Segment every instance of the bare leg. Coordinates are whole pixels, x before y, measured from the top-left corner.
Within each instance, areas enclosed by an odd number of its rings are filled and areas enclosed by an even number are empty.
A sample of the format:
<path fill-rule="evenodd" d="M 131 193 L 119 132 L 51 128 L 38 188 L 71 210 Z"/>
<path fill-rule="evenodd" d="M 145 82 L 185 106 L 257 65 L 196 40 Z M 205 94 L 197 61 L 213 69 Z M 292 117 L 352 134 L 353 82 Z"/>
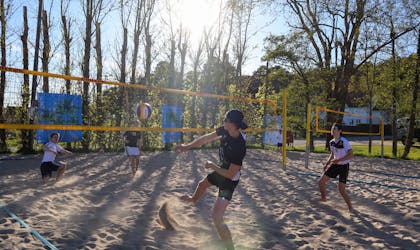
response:
<path fill-rule="evenodd" d="M 326 200 L 327 202 L 326 193 L 326 184 L 329 180 L 330 178 L 324 174 L 320 179 L 319 178 L 318 185 L 320 190 L 321 196 L 321 201 L 325 202 Z"/>
<path fill-rule="evenodd" d="M 131 156 L 129 157 L 130 161 L 130 164 L 132 172 L 132 176 L 134 177 L 136 173 L 136 156 Z"/>
<path fill-rule="evenodd" d="M 45 184 L 49 181 L 50 177 L 46 176 L 44 177 L 42 177 L 42 183 Z"/>
<path fill-rule="evenodd" d="M 62 178 L 64 174 L 66 167 L 66 166 L 64 163 L 63 165 L 59 167 L 57 171 L 56 182 L 60 181 Z"/>
<path fill-rule="evenodd" d="M 346 184 L 341 182 L 339 182 L 339 191 L 342 196 L 344 199 L 348 207 L 349 211 L 353 211 L 353 209 L 350 199 L 345 190 Z"/>
<path fill-rule="evenodd" d="M 224 222 L 223 217 L 227 207 L 229 205 L 229 201 L 222 198 L 218 197 L 214 206 L 213 211 L 212 218 L 218 234 L 220 238 L 223 242 L 226 249 L 234 249 L 234 247 L 230 230 Z"/>
<path fill-rule="evenodd" d="M 136 166 L 135 168 L 136 172 L 139 168 L 140 164 L 140 156 L 136 156 L 135 161 Z"/>
<path fill-rule="evenodd" d="M 207 180 L 207 177 L 205 177 L 205 178 L 201 180 L 197 186 L 195 191 L 192 197 L 190 196 L 185 195 L 181 197 L 180 196 L 181 200 L 188 202 L 192 202 L 195 205 L 200 199 L 204 194 L 207 188 L 208 188 L 213 185 Z"/>

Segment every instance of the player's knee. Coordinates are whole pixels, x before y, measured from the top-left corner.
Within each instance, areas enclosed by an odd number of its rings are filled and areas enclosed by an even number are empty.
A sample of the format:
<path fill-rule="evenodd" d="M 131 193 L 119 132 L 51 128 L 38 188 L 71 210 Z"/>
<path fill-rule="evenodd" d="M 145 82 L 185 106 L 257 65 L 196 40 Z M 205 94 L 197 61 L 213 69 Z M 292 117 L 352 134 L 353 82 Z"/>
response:
<path fill-rule="evenodd" d="M 341 195 L 345 195 L 346 194 L 345 189 L 345 185 L 341 185 L 341 183 L 340 183 L 339 188 L 338 187 L 339 191 L 339 192 Z"/>

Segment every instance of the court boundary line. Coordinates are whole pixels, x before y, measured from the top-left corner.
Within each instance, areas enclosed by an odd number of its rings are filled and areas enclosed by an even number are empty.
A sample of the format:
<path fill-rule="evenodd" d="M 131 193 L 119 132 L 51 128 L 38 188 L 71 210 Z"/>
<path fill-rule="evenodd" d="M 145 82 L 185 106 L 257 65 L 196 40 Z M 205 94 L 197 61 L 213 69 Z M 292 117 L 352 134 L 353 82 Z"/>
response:
<path fill-rule="evenodd" d="M 52 250 L 58 250 L 58 248 L 57 248 L 47 240 L 39 234 L 36 230 L 32 228 L 22 220 L 9 210 L 6 206 L 2 205 L 0 205 L 0 209 L 1 208 L 11 217 L 18 222 L 30 232 L 28 233 L 30 233 L 40 240 L 43 244 L 45 246 Z"/>

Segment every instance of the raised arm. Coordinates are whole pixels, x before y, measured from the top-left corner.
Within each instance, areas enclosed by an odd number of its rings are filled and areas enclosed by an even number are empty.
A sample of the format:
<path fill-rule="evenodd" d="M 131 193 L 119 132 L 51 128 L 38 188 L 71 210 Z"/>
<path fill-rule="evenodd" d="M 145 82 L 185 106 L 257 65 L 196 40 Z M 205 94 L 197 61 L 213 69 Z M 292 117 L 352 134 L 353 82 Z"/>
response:
<path fill-rule="evenodd" d="M 60 152 L 61 153 L 67 154 L 71 154 L 74 153 L 70 151 L 63 148 Z"/>
<path fill-rule="evenodd" d="M 213 132 L 202 136 L 201 136 L 198 138 L 187 144 L 183 144 L 179 145 L 176 146 L 175 149 L 177 152 L 184 152 L 190 149 L 195 147 L 199 147 L 216 139 L 220 137 L 215 133 L 217 132 Z"/>

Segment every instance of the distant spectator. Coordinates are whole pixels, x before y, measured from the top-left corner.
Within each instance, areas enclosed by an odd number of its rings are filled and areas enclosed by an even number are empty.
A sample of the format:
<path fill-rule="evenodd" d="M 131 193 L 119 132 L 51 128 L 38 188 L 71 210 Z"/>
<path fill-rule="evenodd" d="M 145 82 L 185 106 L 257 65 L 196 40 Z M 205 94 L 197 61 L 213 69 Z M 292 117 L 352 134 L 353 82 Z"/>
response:
<path fill-rule="evenodd" d="M 283 144 L 283 138 L 282 129 L 279 129 L 277 136 L 277 150 L 281 151 Z"/>

